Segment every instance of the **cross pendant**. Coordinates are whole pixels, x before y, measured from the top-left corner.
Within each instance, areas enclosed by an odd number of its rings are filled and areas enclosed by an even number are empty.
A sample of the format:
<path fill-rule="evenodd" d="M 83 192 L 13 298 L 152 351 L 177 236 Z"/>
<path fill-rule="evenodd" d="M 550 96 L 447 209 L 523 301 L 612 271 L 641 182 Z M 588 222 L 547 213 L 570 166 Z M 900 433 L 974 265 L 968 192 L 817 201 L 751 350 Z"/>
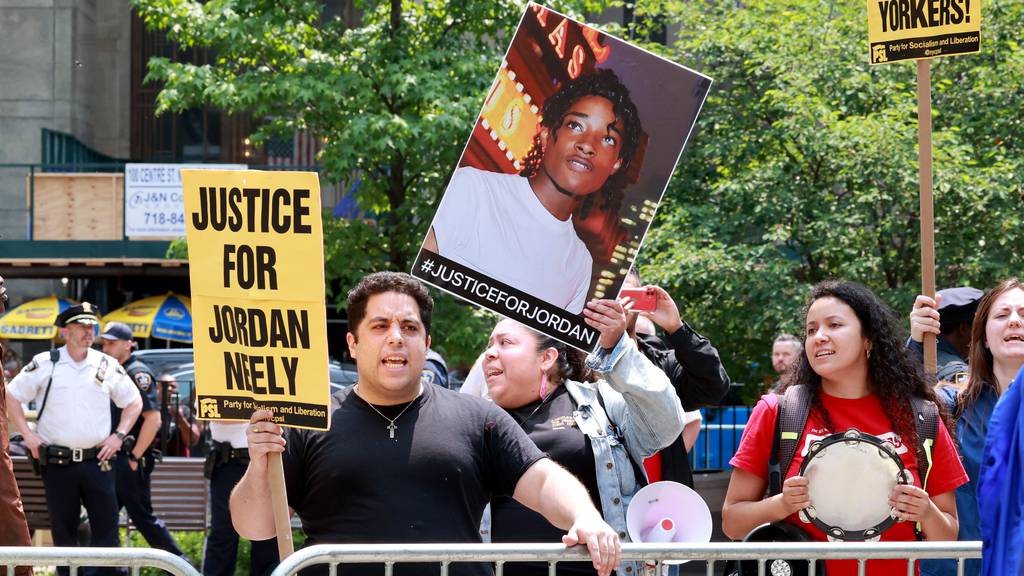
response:
<path fill-rule="evenodd" d="M 397 427 L 394 422 L 391 422 L 386 428 L 388 429 L 389 433 L 389 438 L 394 440 L 395 436 L 395 432 L 397 429 Z"/>

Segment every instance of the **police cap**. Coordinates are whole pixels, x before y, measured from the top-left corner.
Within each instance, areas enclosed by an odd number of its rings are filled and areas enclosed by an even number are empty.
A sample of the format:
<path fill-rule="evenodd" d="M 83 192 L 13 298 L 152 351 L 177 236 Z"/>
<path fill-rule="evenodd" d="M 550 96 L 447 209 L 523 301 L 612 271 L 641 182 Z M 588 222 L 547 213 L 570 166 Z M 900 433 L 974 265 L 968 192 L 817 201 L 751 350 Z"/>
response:
<path fill-rule="evenodd" d="M 116 340 L 133 341 L 133 334 L 131 329 L 127 324 L 120 322 L 108 322 L 104 327 L 100 337 L 105 340 Z"/>
<path fill-rule="evenodd" d="M 941 290 L 937 293 L 943 297 L 939 307 L 941 328 L 944 332 L 960 324 L 972 322 L 979 302 L 983 295 L 983 291 L 970 287 L 958 287 Z"/>
<path fill-rule="evenodd" d="M 81 304 L 75 305 L 69 307 L 57 316 L 55 323 L 57 327 L 62 328 L 72 323 L 79 323 L 89 325 L 98 325 L 97 308 L 86 301 Z"/>

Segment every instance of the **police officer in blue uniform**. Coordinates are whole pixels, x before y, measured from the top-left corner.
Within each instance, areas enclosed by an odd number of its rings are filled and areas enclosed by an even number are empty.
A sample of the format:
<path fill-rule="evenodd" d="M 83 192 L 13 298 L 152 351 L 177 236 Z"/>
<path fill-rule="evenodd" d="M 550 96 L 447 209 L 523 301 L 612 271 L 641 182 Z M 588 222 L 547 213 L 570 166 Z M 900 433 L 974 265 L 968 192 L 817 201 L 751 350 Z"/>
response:
<path fill-rule="evenodd" d="M 970 287 L 956 287 L 938 291 L 937 298 L 939 305 L 935 309 L 935 300 L 922 295 L 917 296 L 910 316 L 911 336 L 907 344 L 908 349 L 923 357 L 923 334 L 929 332 L 937 335 L 937 367 L 936 380 L 959 385 L 966 384 L 968 373 L 968 358 L 971 335 L 971 327 L 978 304 L 983 295 L 983 291 Z"/>
<path fill-rule="evenodd" d="M 446 362 L 441 355 L 432 349 L 428 349 L 425 363 L 421 375 L 421 385 L 427 385 L 431 384 L 451 389 Z"/>
<path fill-rule="evenodd" d="M 116 359 L 123 367 L 140 392 L 142 400 L 142 414 L 131 430 L 114 462 L 118 503 L 125 508 L 133 523 L 152 548 L 158 548 L 183 557 L 183 553 L 162 521 L 155 516 L 152 505 L 150 484 L 155 458 L 150 448 L 161 425 L 161 415 L 156 393 L 155 377 L 149 367 L 131 353 L 136 347 L 131 329 L 128 325 L 118 322 L 108 322 L 101 333 L 103 352 Z M 111 417 L 113 422 L 120 421 L 121 409 L 111 402 Z"/>
<path fill-rule="evenodd" d="M 40 463 L 54 543 L 58 546 L 76 546 L 81 505 L 88 511 L 92 537 L 91 545 L 99 547 L 115 547 L 119 545 L 117 521 L 118 509 L 112 460 L 121 448 L 125 437 L 140 414 L 142 402 L 138 389 L 117 360 L 91 347 L 94 341 L 97 310 L 88 303 L 70 307 L 57 316 L 56 323 L 66 344 L 58 349 L 39 354 L 8 384 L 7 411 L 22 434 L 26 446 Z M 33 401 L 39 406 L 36 431 L 29 429 L 21 403 Z M 122 414 L 112 434 L 110 401 L 122 409 Z M 116 574 L 116 568 L 97 569 L 96 574 Z M 58 574 L 68 574 L 67 567 L 58 567 Z"/>
<path fill-rule="evenodd" d="M 209 421 L 213 447 L 206 460 L 206 475 L 209 480 L 209 495 L 211 526 L 206 539 L 202 572 L 204 576 L 235 576 L 239 535 L 232 524 L 229 506 L 230 493 L 245 473 L 249 464 L 248 441 L 246 434 L 248 423 Z M 251 541 L 249 575 L 254 576 L 268 576 L 277 565 L 279 558 L 276 538 Z"/>

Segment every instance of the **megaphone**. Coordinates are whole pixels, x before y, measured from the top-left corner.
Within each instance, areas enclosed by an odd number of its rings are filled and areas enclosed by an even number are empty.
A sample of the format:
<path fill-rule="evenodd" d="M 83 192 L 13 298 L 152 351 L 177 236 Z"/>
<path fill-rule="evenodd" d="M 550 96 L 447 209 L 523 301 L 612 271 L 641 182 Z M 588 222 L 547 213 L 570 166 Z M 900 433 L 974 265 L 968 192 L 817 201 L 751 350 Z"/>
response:
<path fill-rule="evenodd" d="M 710 542 L 712 531 L 712 517 L 707 505 L 697 492 L 682 484 L 670 481 L 660 481 L 648 485 L 635 494 L 627 510 L 626 517 L 627 530 L 631 541 L 638 543 L 669 543 L 674 542 L 705 543 Z"/>

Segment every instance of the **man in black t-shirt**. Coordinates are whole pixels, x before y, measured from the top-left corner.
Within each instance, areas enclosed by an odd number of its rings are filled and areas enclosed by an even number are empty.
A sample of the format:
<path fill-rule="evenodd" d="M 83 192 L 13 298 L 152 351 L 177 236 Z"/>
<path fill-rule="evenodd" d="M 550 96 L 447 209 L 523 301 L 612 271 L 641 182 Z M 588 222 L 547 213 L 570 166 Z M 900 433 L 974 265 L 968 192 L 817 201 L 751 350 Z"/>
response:
<path fill-rule="evenodd" d="M 259 541 L 275 536 L 266 466 L 268 452 L 283 453 L 289 505 L 299 512 L 308 543 L 355 543 L 480 542 L 478 528 L 484 506 L 493 495 L 508 495 L 545 516 L 551 523 L 569 532 L 561 538 L 566 545 L 586 544 L 600 576 L 607 576 L 619 562 L 619 536 L 604 522 L 580 482 L 541 453 L 509 415 L 490 403 L 434 386 L 422 386 L 419 379 L 430 342 L 429 331 L 433 302 L 422 284 L 407 274 L 385 272 L 368 275 L 348 295 L 349 349 L 359 371 L 359 385 L 334 395 L 331 428 L 326 432 L 290 429 L 286 442 L 280 427 L 269 422 L 270 411 L 254 412 L 247 434 L 251 464 L 230 498 L 233 523 L 241 536 Z M 480 564 L 453 564 L 452 574 L 490 574 L 491 566 Z M 437 574 L 440 566 L 399 565 L 395 574 Z"/>

